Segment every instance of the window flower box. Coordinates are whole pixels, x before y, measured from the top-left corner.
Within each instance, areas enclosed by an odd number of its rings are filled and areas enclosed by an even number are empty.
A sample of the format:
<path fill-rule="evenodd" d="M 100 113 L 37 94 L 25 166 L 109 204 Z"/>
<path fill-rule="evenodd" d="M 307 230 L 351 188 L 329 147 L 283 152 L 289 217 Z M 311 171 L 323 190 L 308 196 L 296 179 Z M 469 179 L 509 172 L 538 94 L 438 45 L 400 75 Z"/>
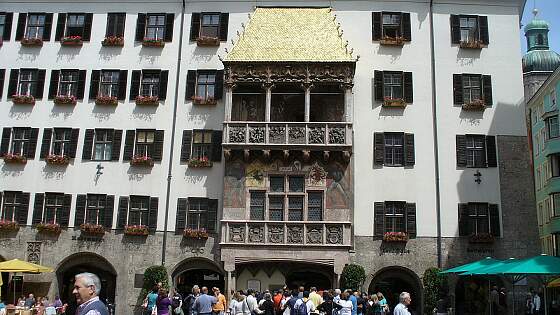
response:
<path fill-rule="evenodd" d="M 126 225 L 124 229 L 124 233 L 125 235 L 134 236 L 147 236 L 149 233 L 148 227 L 144 225 Z"/>
<path fill-rule="evenodd" d="M 83 41 L 81 36 L 64 36 L 66 37 L 62 37 L 60 41 L 61 45 L 66 46 L 81 46 L 83 45 Z"/>
<path fill-rule="evenodd" d="M 383 236 L 383 241 L 386 242 L 407 242 L 409 238 L 407 234 L 408 233 L 400 232 L 386 232 Z"/>
<path fill-rule="evenodd" d="M 197 46 L 204 47 L 210 47 L 219 46 L 220 44 L 220 39 L 217 37 L 199 36 L 196 41 L 197 42 Z"/>
<path fill-rule="evenodd" d="M 77 99 L 75 96 L 67 95 L 58 95 L 53 99 L 54 104 L 59 105 L 76 105 L 77 103 Z"/>
<path fill-rule="evenodd" d="M 105 234 L 105 230 L 104 226 L 97 224 L 88 223 L 84 223 L 80 225 L 80 229 L 82 233 L 86 234 L 91 235 L 103 236 Z"/>
<path fill-rule="evenodd" d="M 47 164 L 54 165 L 68 165 L 70 160 L 69 157 L 62 155 L 51 154 L 47 156 L 46 159 Z"/>
<path fill-rule="evenodd" d="M 113 96 L 107 96 L 99 95 L 96 97 L 95 104 L 98 105 L 116 105 L 118 104 L 118 100 L 117 97 Z"/>
<path fill-rule="evenodd" d="M 159 97 L 157 96 L 144 96 L 140 95 L 136 97 L 135 101 L 136 105 L 159 105 Z"/>
<path fill-rule="evenodd" d="M 15 232 L 19 230 L 19 225 L 18 223 L 14 221 L 4 220 L 0 220 L 0 232 L 5 232 L 3 233 L 11 232 Z"/>
<path fill-rule="evenodd" d="M 402 47 L 404 44 L 404 37 L 393 37 L 385 36 L 380 40 L 380 44 L 383 45 L 394 46 L 398 46 Z"/>
<path fill-rule="evenodd" d="M 473 234 L 469 236 L 469 243 L 476 244 L 490 244 L 494 243 L 495 239 L 493 235 L 489 233 L 480 233 L 476 234 Z"/>
<path fill-rule="evenodd" d="M 397 107 L 402 108 L 406 106 L 406 103 L 404 99 L 402 98 L 397 98 L 385 97 L 383 101 L 383 106 L 386 107 Z"/>
<path fill-rule="evenodd" d="M 27 157 L 23 156 L 24 155 L 8 153 L 3 156 L 3 158 L 5 163 L 8 164 L 8 163 L 13 164 L 26 164 L 27 162 Z"/>
<path fill-rule="evenodd" d="M 40 223 L 35 226 L 39 233 L 41 233 L 54 235 L 58 235 L 63 231 L 58 223 Z"/>
<path fill-rule="evenodd" d="M 470 102 L 463 104 L 462 109 L 469 111 L 483 111 L 486 109 L 486 105 L 484 101 L 485 100 L 479 99 L 478 100 L 474 100 Z"/>
<path fill-rule="evenodd" d="M 40 38 L 23 38 L 20 43 L 21 43 L 22 46 L 31 47 L 39 47 L 43 46 L 43 40 Z"/>
<path fill-rule="evenodd" d="M 217 100 L 215 98 L 211 97 L 206 98 L 199 96 L 193 96 L 192 98 L 193 104 L 200 105 L 215 105 L 217 104 Z"/>
<path fill-rule="evenodd" d="M 208 157 L 204 157 L 197 159 L 198 158 L 189 159 L 187 164 L 188 164 L 189 167 L 196 168 L 212 167 L 213 166 L 213 162 L 208 159 Z"/>
<path fill-rule="evenodd" d="M 142 46 L 145 47 L 150 47 L 163 48 L 165 45 L 165 41 L 164 43 L 163 39 L 154 39 L 144 38 L 142 42 Z"/>
<path fill-rule="evenodd" d="M 207 229 L 196 229 L 186 228 L 183 232 L 183 236 L 186 238 L 196 239 L 200 240 L 204 239 L 208 239 L 209 235 L 209 233 L 205 230 Z"/>
<path fill-rule="evenodd" d="M 12 100 L 13 104 L 22 105 L 35 105 L 35 100 L 34 96 L 30 95 L 26 95 L 14 94 L 16 95 L 12 95 Z"/>
<path fill-rule="evenodd" d="M 120 47 L 124 46 L 124 37 L 120 36 L 108 36 L 101 42 L 102 46 L 109 47 Z"/>
<path fill-rule="evenodd" d="M 469 41 L 461 41 L 459 45 L 461 47 L 459 48 L 475 49 L 479 49 L 485 47 L 485 44 L 480 40 L 473 40 Z"/>
<path fill-rule="evenodd" d="M 132 166 L 136 166 L 153 167 L 154 163 L 153 159 L 151 157 L 147 156 L 139 155 L 135 155 L 137 156 L 133 156 L 130 162 L 131 167 Z"/>

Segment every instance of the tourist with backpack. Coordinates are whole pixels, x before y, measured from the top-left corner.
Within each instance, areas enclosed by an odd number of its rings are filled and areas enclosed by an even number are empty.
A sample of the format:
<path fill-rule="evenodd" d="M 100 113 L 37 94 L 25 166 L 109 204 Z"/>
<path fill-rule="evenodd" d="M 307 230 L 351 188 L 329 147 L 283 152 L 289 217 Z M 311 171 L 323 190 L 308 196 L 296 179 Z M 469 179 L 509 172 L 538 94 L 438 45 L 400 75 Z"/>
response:
<path fill-rule="evenodd" d="M 294 307 L 296 311 L 296 315 L 309 315 L 313 312 L 315 311 L 315 306 L 312 300 L 309 299 L 309 291 L 304 291 L 303 293 L 303 297 L 298 299 L 295 304 Z"/>
<path fill-rule="evenodd" d="M 180 293 L 175 289 L 175 291 L 171 299 L 171 305 L 173 313 L 173 314 L 178 315 L 184 315 L 184 312 L 182 308 L 182 301 L 183 299 Z"/>

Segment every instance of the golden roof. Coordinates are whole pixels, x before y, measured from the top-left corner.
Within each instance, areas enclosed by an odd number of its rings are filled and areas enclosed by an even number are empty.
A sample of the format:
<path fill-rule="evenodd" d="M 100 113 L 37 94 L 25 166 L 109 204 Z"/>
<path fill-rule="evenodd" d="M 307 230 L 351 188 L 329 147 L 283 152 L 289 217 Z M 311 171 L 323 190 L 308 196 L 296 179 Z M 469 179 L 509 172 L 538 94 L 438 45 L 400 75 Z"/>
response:
<path fill-rule="evenodd" d="M 246 62 L 250 61 L 273 62 L 356 62 L 347 48 L 347 44 L 342 38 L 339 26 L 336 22 L 330 8 L 256 8 L 243 32 L 224 61 L 229 62 Z"/>

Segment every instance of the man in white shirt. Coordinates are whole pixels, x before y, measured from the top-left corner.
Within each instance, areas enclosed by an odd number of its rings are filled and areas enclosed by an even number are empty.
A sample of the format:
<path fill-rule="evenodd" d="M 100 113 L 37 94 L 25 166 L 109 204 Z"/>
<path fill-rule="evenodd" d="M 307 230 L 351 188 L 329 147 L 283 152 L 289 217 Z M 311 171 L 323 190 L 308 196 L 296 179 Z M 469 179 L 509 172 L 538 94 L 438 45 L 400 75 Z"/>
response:
<path fill-rule="evenodd" d="M 411 302 L 411 298 L 409 293 L 407 292 L 402 292 L 399 296 L 399 301 L 400 303 L 394 308 L 393 315 L 411 315 L 411 314 L 408 310 L 408 306 Z"/>
<path fill-rule="evenodd" d="M 247 293 L 248 293 L 246 300 L 248 306 L 251 313 L 252 314 L 260 314 L 264 312 L 259 309 L 257 300 L 255 296 L 255 292 L 251 289 L 249 289 Z"/>
<path fill-rule="evenodd" d="M 540 314 L 541 306 L 541 300 L 539 294 L 536 292 L 532 292 L 533 294 L 533 314 Z"/>
<path fill-rule="evenodd" d="M 353 304 L 351 300 L 349 300 L 349 296 L 348 292 L 342 292 L 338 300 L 338 302 L 334 302 L 339 305 L 338 315 L 351 315 L 353 310 Z M 332 309 L 334 310 L 336 307 Z"/>

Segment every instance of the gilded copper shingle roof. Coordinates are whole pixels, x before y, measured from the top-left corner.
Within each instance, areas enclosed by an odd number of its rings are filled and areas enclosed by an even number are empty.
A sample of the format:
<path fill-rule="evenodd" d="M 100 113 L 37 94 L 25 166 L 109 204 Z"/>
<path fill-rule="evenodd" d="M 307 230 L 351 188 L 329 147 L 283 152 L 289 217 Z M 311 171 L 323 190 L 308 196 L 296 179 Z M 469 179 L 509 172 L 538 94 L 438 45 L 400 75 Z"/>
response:
<path fill-rule="evenodd" d="M 226 58 L 226 62 L 245 61 L 300 62 L 354 62 L 355 59 L 345 47 L 346 43 L 339 34 L 338 26 L 329 8 L 257 8 L 252 16 L 244 31 Z"/>

